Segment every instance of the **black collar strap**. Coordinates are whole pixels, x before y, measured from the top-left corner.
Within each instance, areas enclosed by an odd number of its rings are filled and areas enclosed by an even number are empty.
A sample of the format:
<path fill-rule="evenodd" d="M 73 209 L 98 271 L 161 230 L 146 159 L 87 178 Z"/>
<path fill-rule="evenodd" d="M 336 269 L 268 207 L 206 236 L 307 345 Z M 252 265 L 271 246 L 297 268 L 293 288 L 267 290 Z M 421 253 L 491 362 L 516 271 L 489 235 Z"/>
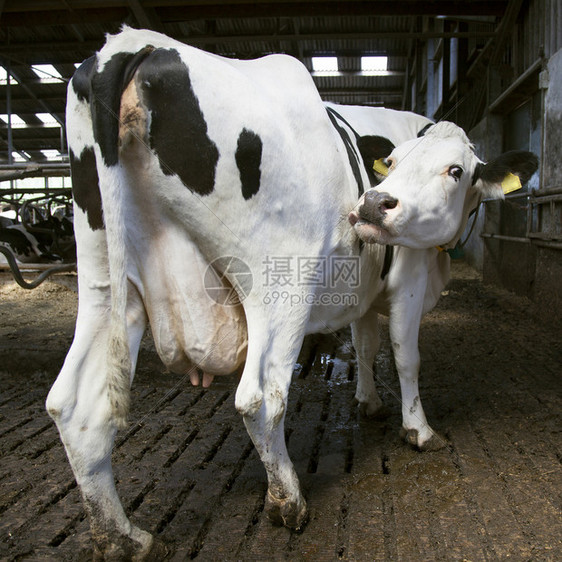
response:
<path fill-rule="evenodd" d="M 355 141 L 360 138 L 358 134 L 342 116 L 331 108 L 327 107 L 326 109 L 329 117 L 334 127 L 342 139 L 345 146 L 350 164 L 356 181 L 358 186 L 358 192 L 360 197 L 364 192 L 363 183 L 361 173 L 361 157 L 358 153 L 356 145 L 352 140 L 348 132 L 341 124 L 342 123 L 351 130 L 355 137 Z"/>

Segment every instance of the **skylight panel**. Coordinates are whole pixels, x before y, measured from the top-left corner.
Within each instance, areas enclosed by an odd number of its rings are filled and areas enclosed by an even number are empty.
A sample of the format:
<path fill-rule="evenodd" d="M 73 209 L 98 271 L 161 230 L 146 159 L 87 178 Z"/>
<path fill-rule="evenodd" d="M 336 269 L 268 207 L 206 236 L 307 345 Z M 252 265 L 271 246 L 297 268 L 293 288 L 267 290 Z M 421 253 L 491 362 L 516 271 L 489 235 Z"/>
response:
<path fill-rule="evenodd" d="M 48 113 L 36 113 L 35 116 L 45 125 L 47 125 L 53 127 L 60 127 L 60 125 L 56 119 L 54 118 L 52 114 Z"/>
<path fill-rule="evenodd" d="M 337 74 L 339 70 L 337 57 L 333 56 L 318 56 L 311 59 L 313 72 L 316 72 L 326 74 Z"/>
<path fill-rule="evenodd" d="M 15 163 L 19 163 L 26 162 L 26 160 L 19 152 L 13 151 L 12 154 L 12 161 Z"/>
<path fill-rule="evenodd" d="M 361 56 L 361 69 L 362 73 L 367 74 L 377 74 L 387 72 L 388 56 Z"/>
<path fill-rule="evenodd" d="M 38 64 L 31 67 L 34 73 L 40 78 L 42 82 L 49 83 L 57 83 L 62 81 L 62 75 L 55 69 L 53 65 L 47 64 Z"/>
<path fill-rule="evenodd" d="M 51 161 L 60 159 L 61 155 L 59 150 L 53 149 L 43 149 L 45 150 L 41 150 L 42 154 L 49 160 Z"/>
<path fill-rule="evenodd" d="M 8 74 L 5 68 L 1 66 L 0 67 L 0 84 L 7 84 L 7 80 Z M 14 79 L 12 75 L 10 78 L 10 82 L 12 85 L 16 85 L 19 83 Z"/>
<path fill-rule="evenodd" d="M 11 114 L 11 122 L 12 128 L 24 128 L 28 125 L 27 124 L 23 119 L 16 114 Z M 0 114 L 0 118 L 7 126 L 8 122 L 8 115 L 6 114 Z"/>

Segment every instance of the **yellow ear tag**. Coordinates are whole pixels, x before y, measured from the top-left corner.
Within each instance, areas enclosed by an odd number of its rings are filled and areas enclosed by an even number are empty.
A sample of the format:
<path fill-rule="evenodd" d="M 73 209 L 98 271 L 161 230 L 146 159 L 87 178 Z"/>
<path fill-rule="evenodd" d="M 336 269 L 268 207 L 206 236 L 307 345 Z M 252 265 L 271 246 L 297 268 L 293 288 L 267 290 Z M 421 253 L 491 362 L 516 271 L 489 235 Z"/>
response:
<path fill-rule="evenodd" d="M 384 158 L 381 158 L 374 161 L 373 168 L 374 171 L 382 175 L 387 176 L 388 174 L 388 168 L 384 162 Z"/>
<path fill-rule="evenodd" d="M 522 187 L 521 183 L 520 178 L 512 173 L 508 173 L 504 179 L 501 184 L 502 189 L 504 194 L 507 194 L 511 192 L 519 189 Z"/>

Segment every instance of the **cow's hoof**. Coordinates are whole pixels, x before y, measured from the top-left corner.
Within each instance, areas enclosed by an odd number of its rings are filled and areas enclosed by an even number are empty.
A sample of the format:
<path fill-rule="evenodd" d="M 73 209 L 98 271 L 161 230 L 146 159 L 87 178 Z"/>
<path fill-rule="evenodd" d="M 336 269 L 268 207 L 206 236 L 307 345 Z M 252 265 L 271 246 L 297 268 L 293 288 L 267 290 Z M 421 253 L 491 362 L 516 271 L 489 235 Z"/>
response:
<path fill-rule="evenodd" d="M 297 501 L 292 501 L 288 498 L 284 499 L 277 498 L 268 491 L 266 496 L 265 509 L 267 515 L 270 521 L 275 525 L 284 526 L 297 531 L 301 530 L 305 525 L 307 521 L 307 509 L 306 502 L 302 497 Z"/>
<path fill-rule="evenodd" d="M 166 557 L 170 554 L 170 550 L 168 546 L 164 543 L 158 539 L 154 539 L 153 544 L 151 549 L 144 559 L 142 558 L 143 562 L 160 562 L 166 559 Z M 134 559 L 138 561 L 138 558 Z"/>
<path fill-rule="evenodd" d="M 94 537 L 94 545 L 93 561 L 118 562 L 126 561 L 141 562 L 159 562 L 165 559 L 169 552 L 168 548 L 160 541 L 155 539 L 148 533 L 135 528 L 135 541 L 129 537 L 121 536 L 113 537 L 113 541 L 106 535 L 102 535 L 98 532 Z"/>
<path fill-rule="evenodd" d="M 421 440 L 418 430 L 414 429 L 408 429 L 402 428 L 400 431 L 401 438 L 417 450 L 422 451 L 436 451 L 442 449 L 448 445 L 447 441 L 436 433 L 433 431 L 430 437 L 424 441 Z"/>
<path fill-rule="evenodd" d="M 376 420 L 380 420 L 385 419 L 390 415 L 390 411 L 385 405 L 381 404 L 375 404 L 363 402 L 358 404 L 359 411 L 361 416 Z"/>

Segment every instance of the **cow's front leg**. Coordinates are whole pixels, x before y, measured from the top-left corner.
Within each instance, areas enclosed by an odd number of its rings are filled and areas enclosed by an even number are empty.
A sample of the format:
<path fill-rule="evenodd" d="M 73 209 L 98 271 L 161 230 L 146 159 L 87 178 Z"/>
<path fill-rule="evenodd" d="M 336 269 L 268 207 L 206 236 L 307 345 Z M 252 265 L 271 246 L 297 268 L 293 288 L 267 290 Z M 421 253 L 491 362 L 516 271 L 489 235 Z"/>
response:
<path fill-rule="evenodd" d="M 306 502 L 301 492 L 298 478 L 288 454 L 285 441 L 284 428 L 284 421 L 288 395 L 279 388 L 264 392 L 264 399 L 258 411 L 254 413 L 247 413 L 243 415 L 244 423 L 265 467 L 268 479 L 268 488 L 265 505 L 265 511 L 268 517 L 274 524 L 281 525 L 297 530 L 302 527 L 306 520 L 307 511 Z"/>
<path fill-rule="evenodd" d="M 288 454 L 285 439 L 284 430 L 288 393 L 294 364 L 302 344 L 303 334 L 302 325 L 297 327 L 293 321 L 287 320 L 284 326 L 279 326 L 279 315 L 276 319 L 276 326 L 267 323 L 264 318 L 253 318 L 247 313 L 248 329 L 248 354 L 242 377 L 236 395 L 236 408 L 243 416 L 245 425 L 263 463 L 267 473 L 268 485 L 265 507 L 265 511 L 273 523 L 286 526 L 293 529 L 300 529 L 306 521 L 306 502 L 301 492 L 298 478 Z"/>
<path fill-rule="evenodd" d="M 446 441 L 431 429 L 427 421 L 421 402 L 418 383 L 420 364 L 420 356 L 418 346 L 419 329 L 422 315 L 423 297 L 425 290 L 425 285 L 420 282 L 421 286 L 408 288 L 399 295 L 395 296 L 391 307 L 390 324 L 390 336 L 401 387 L 402 425 L 401 436 L 410 444 L 420 450 L 436 450 L 446 446 Z"/>
<path fill-rule="evenodd" d="M 378 319 L 378 315 L 375 309 L 371 308 L 359 319 L 351 324 L 353 345 L 356 351 L 357 357 L 357 361 L 358 377 L 355 398 L 359 404 L 360 412 L 364 415 L 371 417 L 380 416 L 384 414 L 384 410 L 382 401 L 379 396 L 377 391 L 373 374 L 373 363 L 380 346 L 380 341 Z"/>

